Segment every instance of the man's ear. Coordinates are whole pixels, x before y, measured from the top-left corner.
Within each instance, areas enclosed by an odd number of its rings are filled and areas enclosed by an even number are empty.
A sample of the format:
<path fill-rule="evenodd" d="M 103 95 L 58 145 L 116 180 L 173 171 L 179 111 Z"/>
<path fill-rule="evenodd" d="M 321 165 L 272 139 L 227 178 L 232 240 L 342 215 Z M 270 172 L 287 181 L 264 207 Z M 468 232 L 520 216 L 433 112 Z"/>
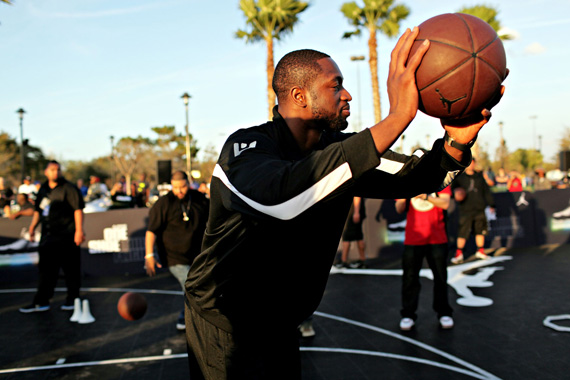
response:
<path fill-rule="evenodd" d="M 304 108 L 308 107 L 307 106 L 307 100 L 308 102 L 306 90 L 300 87 L 293 87 L 290 91 L 290 96 L 292 103 L 299 107 Z"/>

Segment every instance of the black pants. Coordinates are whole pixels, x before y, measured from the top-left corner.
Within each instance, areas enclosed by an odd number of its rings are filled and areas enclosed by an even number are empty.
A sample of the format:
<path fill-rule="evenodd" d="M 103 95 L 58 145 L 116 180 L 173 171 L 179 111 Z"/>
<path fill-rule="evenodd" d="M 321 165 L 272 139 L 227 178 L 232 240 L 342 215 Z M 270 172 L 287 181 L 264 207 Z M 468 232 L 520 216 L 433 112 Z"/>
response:
<path fill-rule="evenodd" d="M 63 269 L 67 290 L 67 295 L 66 304 L 73 304 L 75 298 L 79 298 L 79 291 L 81 283 L 80 252 L 80 247 L 74 244 L 73 237 L 57 242 L 50 242 L 40 245 L 39 250 L 39 262 L 38 266 L 39 272 L 39 277 L 38 288 L 34 300 L 34 304 L 46 305 L 54 295 L 54 290 L 57 284 L 60 268 Z"/>
<path fill-rule="evenodd" d="M 423 245 L 419 246 L 405 245 L 402 262 L 403 270 L 402 301 L 403 307 L 401 311 L 402 317 L 415 319 L 417 318 L 416 311 L 418 306 L 419 296 L 421 288 L 419 274 L 425 257 L 432 272 L 434 285 L 433 292 L 433 308 L 439 317 L 452 315 L 452 309 L 449 305 L 448 301 L 447 268 L 447 257 L 448 251 L 447 244 L 440 244 L 438 245 Z"/>
<path fill-rule="evenodd" d="M 186 306 L 186 332 L 189 349 L 190 380 L 244 380 L 301 380 L 301 369 L 298 332 L 296 328 L 285 330 L 278 324 L 269 323 L 262 327 L 249 323 L 247 327 L 234 326 L 234 330 L 231 334 L 213 325 L 201 317 L 198 313 Z"/>

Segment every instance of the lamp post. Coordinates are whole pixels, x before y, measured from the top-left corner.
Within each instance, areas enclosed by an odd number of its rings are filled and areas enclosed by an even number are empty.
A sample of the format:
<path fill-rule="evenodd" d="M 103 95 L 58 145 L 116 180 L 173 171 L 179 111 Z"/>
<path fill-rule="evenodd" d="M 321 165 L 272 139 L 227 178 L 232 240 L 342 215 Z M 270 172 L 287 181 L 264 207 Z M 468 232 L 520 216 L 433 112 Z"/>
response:
<path fill-rule="evenodd" d="M 21 147 L 21 178 L 23 184 L 23 180 L 25 177 L 25 145 L 23 137 L 23 118 L 25 111 L 22 107 L 15 112 L 19 114 L 20 123 L 20 127 Z"/>
<path fill-rule="evenodd" d="M 362 99 L 360 91 L 360 81 L 359 66 L 361 66 L 357 64 L 356 66 L 357 70 L 357 91 L 359 100 L 358 101 L 358 105 L 359 109 L 358 114 L 358 124 L 356 128 L 355 127 L 356 132 L 360 131 L 362 125 L 361 118 L 361 99 Z M 366 58 L 363 56 L 352 56 L 350 57 L 351 61 L 356 61 L 358 64 L 358 61 L 362 61 Z"/>
<path fill-rule="evenodd" d="M 112 169 L 111 167 L 113 179 L 112 177 L 112 182 L 114 185 L 115 177 L 115 172 L 114 153 L 114 136 L 112 135 L 110 136 L 111 148 L 111 156 L 110 154 Z"/>
<path fill-rule="evenodd" d="M 535 115 L 528 117 L 532 120 L 533 124 L 533 146 L 532 148 L 536 150 L 537 149 L 536 138 L 536 122 L 537 116 Z"/>
<path fill-rule="evenodd" d="M 186 169 L 190 182 L 192 182 L 191 173 L 191 166 L 190 145 L 189 122 L 188 110 L 189 100 L 191 97 L 186 91 L 181 97 L 184 101 L 186 116 L 186 123 L 185 130 L 186 136 L 185 140 L 186 156 Z"/>

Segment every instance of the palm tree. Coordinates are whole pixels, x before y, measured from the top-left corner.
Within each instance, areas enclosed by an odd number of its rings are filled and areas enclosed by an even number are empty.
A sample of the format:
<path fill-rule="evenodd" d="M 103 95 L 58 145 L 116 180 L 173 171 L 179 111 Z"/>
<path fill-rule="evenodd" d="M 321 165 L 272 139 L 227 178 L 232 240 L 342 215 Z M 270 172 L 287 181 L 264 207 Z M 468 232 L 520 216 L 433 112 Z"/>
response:
<path fill-rule="evenodd" d="M 500 22 L 497 18 L 499 12 L 495 9 L 491 7 L 483 5 L 478 5 L 471 7 L 465 7 L 459 10 L 458 12 L 472 15 L 478 17 L 489 24 L 498 34 L 502 40 L 511 40 L 515 37 L 506 33 L 501 33 L 502 26 Z"/>
<path fill-rule="evenodd" d="M 355 27 L 354 31 L 344 33 L 343 38 L 349 38 L 355 35 L 360 35 L 362 28 L 367 28 L 369 32 L 368 46 L 369 50 L 369 62 L 372 84 L 375 123 L 381 122 L 381 106 L 378 76 L 377 35 L 378 31 L 391 38 L 399 35 L 400 21 L 406 18 L 410 12 L 409 8 L 404 5 L 399 5 L 393 6 L 394 0 L 363 0 L 364 6 L 360 7 L 356 2 L 347 2 L 342 5 L 341 11 L 348 20 L 351 25 Z"/>
<path fill-rule="evenodd" d="M 246 17 L 247 30 L 240 29 L 236 33 L 236 37 L 246 39 L 246 42 L 255 42 L 263 40 L 266 42 L 267 50 L 266 72 L 267 76 L 267 90 L 269 114 L 269 119 L 272 119 L 272 110 L 275 104 L 275 94 L 272 88 L 272 82 L 274 70 L 273 45 L 274 39 L 280 40 L 283 35 L 292 32 L 294 26 L 298 20 L 298 14 L 304 11 L 309 5 L 308 3 L 296 0 L 240 0 L 239 6 Z"/>

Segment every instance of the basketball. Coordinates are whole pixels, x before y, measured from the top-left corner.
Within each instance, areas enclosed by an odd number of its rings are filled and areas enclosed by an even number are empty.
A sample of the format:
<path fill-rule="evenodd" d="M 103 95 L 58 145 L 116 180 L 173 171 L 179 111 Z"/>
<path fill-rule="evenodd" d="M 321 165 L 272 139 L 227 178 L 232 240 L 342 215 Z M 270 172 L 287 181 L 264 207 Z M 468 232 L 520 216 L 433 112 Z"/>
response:
<path fill-rule="evenodd" d="M 495 31 L 489 24 L 477 17 L 460 13 L 437 15 L 425 21 L 418 26 L 419 34 L 413 44 L 410 56 L 416 51 L 425 39 L 430 39 L 430 46 L 416 72 L 416 80 L 420 98 L 419 109 L 426 114 L 441 119 L 460 119 L 481 111 L 492 97 L 496 95 L 507 74 L 505 52 L 502 42 Z"/>
<path fill-rule="evenodd" d="M 454 194 L 454 198 L 457 202 L 461 202 L 465 199 L 466 195 L 466 192 L 464 188 L 458 187 L 459 188 L 455 188 L 454 191 L 453 196 Z"/>
<path fill-rule="evenodd" d="M 118 302 L 117 307 L 118 311 L 122 318 L 130 321 L 137 320 L 143 317 L 147 309 L 147 302 L 144 296 L 138 293 L 131 292 L 127 292 L 121 296 Z"/>

